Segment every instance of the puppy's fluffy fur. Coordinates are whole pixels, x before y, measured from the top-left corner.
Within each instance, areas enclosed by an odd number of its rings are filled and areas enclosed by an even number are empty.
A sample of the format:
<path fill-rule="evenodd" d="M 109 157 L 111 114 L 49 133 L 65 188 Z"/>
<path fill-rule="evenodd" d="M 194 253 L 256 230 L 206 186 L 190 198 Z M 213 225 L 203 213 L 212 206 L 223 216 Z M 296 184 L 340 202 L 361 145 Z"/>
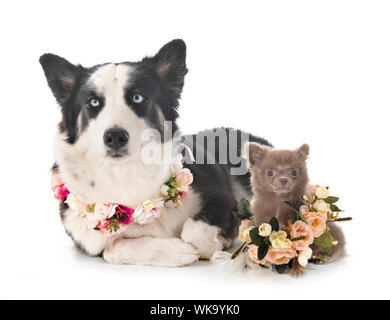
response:
<path fill-rule="evenodd" d="M 247 147 L 249 166 L 252 174 L 251 179 L 252 187 L 254 195 L 251 204 L 251 209 L 254 216 L 254 221 L 256 225 L 269 221 L 272 217 L 276 216 L 281 224 L 286 224 L 291 217 L 291 209 L 282 202 L 287 201 L 299 205 L 305 192 L 309 180 L 306 166 L 306 162 L 309 152 L 309 147 L 306 143 L 298 149 L 293 151 L 289 150 L 277 150 L 251 142 Z"/>
<path fill-rule="evenodd" d="M 309 147 L 306 143 L 296 150 L 276 150 L 266 146 L 260 145 L 254 142 L 249 142 L 246 147 L 246 151 L 251 175 L 251 181 L 253 193 L 253 197 L 251 203 L 251 209 L 254 219 L 254 224 L 258 226 L 269 221 L 272 217 L 276 216 L 279 222 L 283 225 L 287 224 L 294 213 L 291 208 L 282 202 L 288 201 L 294 204 L 298 207 L 302 204 L 302 199 L 308 185 L 309 180 L 306 163 L 307 158 L 309 154 Z M 313 250 L 312 263 L 322 264 L 330 261 L 345 255 L 345 238 L 341 229 L 332 222 L 329 226 L 330 232 L 333 236 L 338 241 L 338 245 L 334 247 L 330 256 L 321 248 L 313 244 L 311 247 Z M 304 270 L 294 258 L 291 273 L 295 276 L 302 274 Z"/>

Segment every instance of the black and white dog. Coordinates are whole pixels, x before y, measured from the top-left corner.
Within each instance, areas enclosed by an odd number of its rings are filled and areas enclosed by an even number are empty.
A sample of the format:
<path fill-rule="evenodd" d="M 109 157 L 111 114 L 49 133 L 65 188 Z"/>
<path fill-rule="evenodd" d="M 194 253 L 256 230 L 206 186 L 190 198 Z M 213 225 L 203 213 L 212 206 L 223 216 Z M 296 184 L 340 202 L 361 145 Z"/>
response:
<path fill-rule="evenodd" d="M 146 57 L 139 62 L 108 63 L 88 68 L 73 64 L 58 56 L 46 53 L 40 58 L 49 86 L 61 108 L 62 115 L 55 141 L 55 165 L 68 189 L 92 203 L 110 201 L 133 207 L 144 200 L 158 197 L 161 185 L 170 177 L 171 163 L 163 160 L 146 163 L 141 156 L 146 143 L 143 139 L 143 132 L 152 129 L 162 135 L 161 140 L 153 139 L 147 142 L 164 153 L 174 153 L 175 148 L 183 141 L 190 146 L 196 156 L 196 164 L 184 164 L 192 171 L 194 178 L 193 187 L 179 207 L 164 207 L 160 218 L 152 223 L 144 225 L 132 224 L 117 238 L 108 238 L 100 232 L 87 227 L 86 218 L 71 213 L 66 204 L 61 203 L 61 217 L 66 231 L 80 250 L 92 256 L 101 255 L 107 262 L 164 266 L 180 266 L 189 264 L 199 259 L 209 259 L 215 251 L 229 247 L 236 236 L 238 223 L 231 215 L 241 197 L 250 197 L 249 173 L 245 170 L 241 175 L 232 175 L 231 170 L 245 164 L 240 152 L 242 144 L 237 137 L 236 148 L 225 148 L 226 153 L 233 151 L 238 160 L 234 163 L 229 159 L 221 159 L 220 150 L 213 155 L 214 161 L 203 163 L 200 158 L 208 157 L 207 143 L 199 143 L 205 135 L 231 131 L 239 137 L 240 131 L 224 129 L 207 131 L 193 136 L 182 137 L 176 134 L 179 100 L 187 71 L 186 64 L 186 46 L 182 40 L 174 40 L 167 44 L 153 57 Z M 249 140 L 269 145 L 265 140 L 248 135 Z M 217 137 L 217 150 L 221 142 Z M 165 128 L 170 123 L 170 131 Z"/>

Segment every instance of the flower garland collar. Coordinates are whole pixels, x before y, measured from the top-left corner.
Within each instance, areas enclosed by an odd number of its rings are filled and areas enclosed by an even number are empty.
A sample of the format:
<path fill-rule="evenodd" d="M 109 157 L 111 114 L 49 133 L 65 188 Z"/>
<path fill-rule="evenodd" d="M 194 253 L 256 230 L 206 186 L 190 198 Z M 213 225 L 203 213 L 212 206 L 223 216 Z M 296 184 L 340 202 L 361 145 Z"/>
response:
<path fill-rule="evenodd" d="M 165 206 L 170 207 L 178 207 L 186 196 L 191 187 L 193 180 L 193 176 L 190 170 L 183 167 L 180 158 L 174 167 L 174 172 L 170 178 L 160 187 L 160 198 L 153 200 L 145 200 L 135 208 L 128 207 L 117 203 L 108 202 L 90 203 L 85 203 L 76 195 L 70 192 L 60 177 L 59 171 L 53 168 L 51 180 L 51 187 L 55 198 L 68 206 L 74 214 L 86 218 L 89 228 L 100 231 L 108 237 L 113 237 L 118 235 L 124 231 L 128 225 L 133 223 L 141 225 L 151 223 L 160 217 L 161 213 L 160 209 Z"/>

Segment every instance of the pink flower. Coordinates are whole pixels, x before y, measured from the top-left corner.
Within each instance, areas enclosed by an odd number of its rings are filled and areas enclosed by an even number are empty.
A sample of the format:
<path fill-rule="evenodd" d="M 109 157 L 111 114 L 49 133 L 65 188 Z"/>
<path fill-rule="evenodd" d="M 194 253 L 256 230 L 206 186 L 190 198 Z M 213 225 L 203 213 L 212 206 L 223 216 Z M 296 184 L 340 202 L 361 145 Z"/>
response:
<path fill-rule="evenodd" d="M 182 199 L 186 197 L 187 193 L 188 192 L 180 192 L 178 195 L 179 199 Z"/>
<path fill-rule="evenodd" d="M 280 249 L 280 248 L 277 249 L 270 246 L 267 254 L 265 258 L 261 260 L 258 259 L 258 247 L 255 245 L 249 245 L 248 248 L 249 248 L 248 253 L 251 259 L 256 262 L 264 265 L 268 263 L 269 264 L 277 264 L 275 265 L 287 264 L 293 258 L 297 256 L 296 250 L 295 250 L 291 248 Z"/>
<path fill-rule="evenodd" d="M 188 192 L 190 184 L 193 182 L 193 176 L 190 170 L 186 168 L 183 169 L 176 173 L 176 175 L 175 179 L 177 183 L 177 187 L 180 191 L 184 192 Z"/>
<path fill-rule="evenodd" d="M 119 205 L 118 206 L 116 212 L 117 217 L 120 224 L 128 225 L 129 224 L 132 222 L 132 216 L 134 212 L 135 211 L 131 208 L 125 206 Z"/>
<path fill-rule="evenodd" d="M 96 224 L 96 228 L 99 228 L 101 230 L 106 230 L 108 227 L 110 223 L 110 221 L 106 220 L 104 221 L 99 221 L 97 225 Z"/>
<path fill-rule="evenodd" d="M 327 213 L 321 212 L 303 212 L 303 214 L 312 231 L 314 237 L 316 238 L 322 235 L 324 232 L 327 226 L 326 224 L 327 220 Z"/>
<path fill-rule="evenodd" d="M 69 194 L 69 190 L 63 185 L 59 186 L 58 186 L 53 189 L 54 193 L 54 197 L 58 200 L 64 200 Z"/>
<path fill-rule="evenodd" d="M 264 259 L 260 260 L 258 258 L 258 246 L 254 245 L 249 245 L 248 248 L 248 253 L 251 259 L 254 261 L 263 265 L 267 264 L 266 256 Z"/>
<path fill-rule="evenodd" d="M 112 203 L 97 203 L 96 205 L 95 203 L 94 211 L 91 215 L 93 216 L 93 218 L 100 221 L 111 218 L 115 213 L 116 211 L 117 205 Z"/>
<path fill-rule="evenodd" d="M 65 183 L 63 183 L 61 178 L 60 178 L 59 174 L 52 174 L 51 179 L 51 183 L 52 189 L 53 191 L 55 187 L 61 186 Z"/>
<path fill-rule="evenodd" d="M 54 193 L 54 197 L 58 200 L 63 200 L 68 196 L 69 192 L 69 191 L 64 185 L 59 175 L 60 174 L 53 174 L 51 177 L 51 188 Z"/>
<path fill-rule="evenodd" d="M 134 211 L 133 215 L 134 221 L 135 222 L 142 225 L 143 224 L 147 224 L 152 222 L 156 219 L 160 217 L 160 211 L 159 209 L 164 206 L 164 200 L 160 199 L 159 199 L 152 202 L 151 200 L 145 200 L 142 204 L 142 205 L 137 207 Z"/>
<path fill-rule="evenodd" d="M 296 221 L 294 224 L 289 226 L 291 239 L 300 237 L 305 236 L 304 240 L 292 241 L 293 245 L 294 250 L 302 250 L 306 248 L 311 244 L 313 243 L 314 239 L 313 231 L 312 230 L 310 226 L 306 223 L 302 221 Z"/>
<path fill-rule="evenodd" d="M 275 249 L 277 248 L 270 247 L 266 257 L 265 258 L 266 261 L 272 264 L 280 265 L 289 263 L 291 259 L 295 258 L 297 255 L 296 250 L 295 250 L 291 248 L 279 249 L 281 248 Z"/>

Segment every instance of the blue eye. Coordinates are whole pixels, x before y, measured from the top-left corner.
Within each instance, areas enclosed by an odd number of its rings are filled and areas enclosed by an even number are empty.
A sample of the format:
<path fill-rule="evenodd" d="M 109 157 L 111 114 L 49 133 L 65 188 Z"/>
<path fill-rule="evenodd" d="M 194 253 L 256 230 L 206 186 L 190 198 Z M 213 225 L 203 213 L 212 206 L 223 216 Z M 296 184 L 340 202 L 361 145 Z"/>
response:
<path fill-rule="evenodd" d="M 295 177 L 297 176 L 297 171 L 296 170 L 292 170 L 291 173 L 292 176 Z"/>
<path fill-rule="evenodd" d="M 273 177 L 274 176 L 274 172 L 271 170 L 267 172 L 267 176 L 269 177 Z"/>
<path fill-rule="evenodd" d="M 134 94 L 132 99 L 134 103 L 139 104 L 140 104 L 144 101 L 144 97 L 139 94 Z"/>
<path fill-rule="evenodd" d="M 90 106 L 95 108 L 100 106 L 100 102 L 98 98 L 91 98 L 88 103 Z"/>

